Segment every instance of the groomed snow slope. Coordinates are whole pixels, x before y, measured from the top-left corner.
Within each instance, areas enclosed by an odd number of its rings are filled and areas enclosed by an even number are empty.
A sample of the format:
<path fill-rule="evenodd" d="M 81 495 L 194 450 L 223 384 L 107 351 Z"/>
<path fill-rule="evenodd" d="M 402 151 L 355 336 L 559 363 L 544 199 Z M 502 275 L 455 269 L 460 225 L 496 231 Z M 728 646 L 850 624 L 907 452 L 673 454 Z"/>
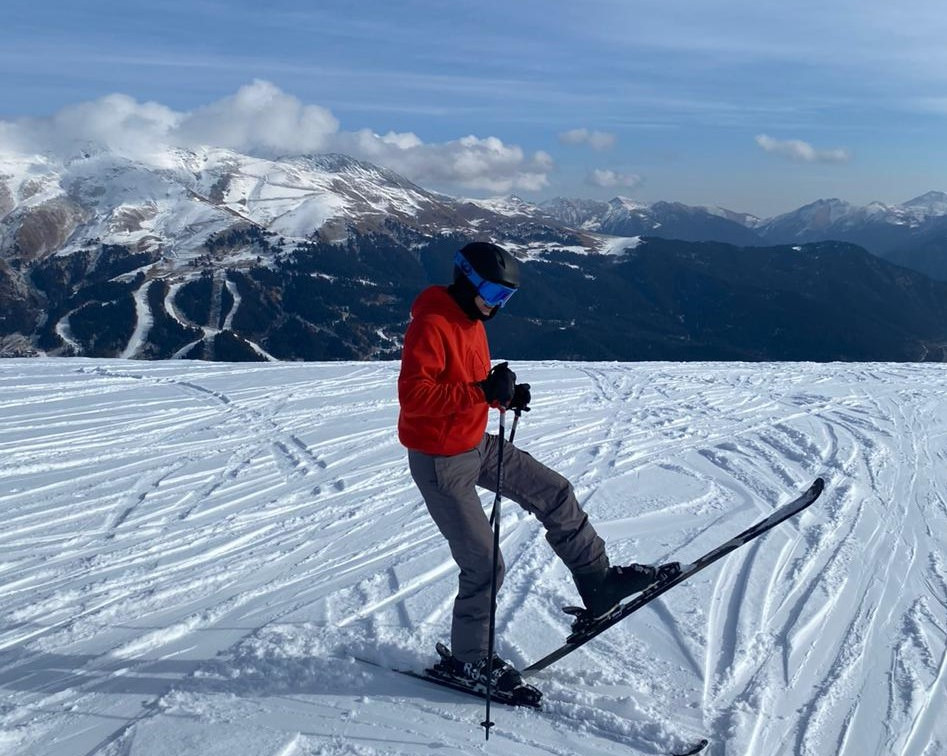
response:
<path fill-rule="evenodd" d="M 570 478 L 615 561 L 691 559 L 746 527 L 823 474 L 828 490 L 810 510 L 697 576 L 533 679 L 547 694 L 544 713 L 495 708 L 492 740 L 484 747 L 481 702 L 353 660 L 419 668 L 432 659 L 435 640 L 446 640 L 456 576 L 447 548 L 425 513 L 395 436 L 397 363 L 238 365 L 81 360 L 11 360 L 0 365 L 0 753 L 60 756 L 299 756 L 303 754 L 657 754 L 698 736 L 710 737 L 714 754 L 915 755 L 947 754 L 947 369 L 940 365 L 512 364 L 533 385 L 534 407 L 519 426 L 517 443 Z M 577 601 L 568 574 L 553 557 L 535 520 L 507 501 L 501 526 L 509 576 L 498 607 L 501 653 L 525 665 L 557 646 L 568 628 L 559 606 Z"/>

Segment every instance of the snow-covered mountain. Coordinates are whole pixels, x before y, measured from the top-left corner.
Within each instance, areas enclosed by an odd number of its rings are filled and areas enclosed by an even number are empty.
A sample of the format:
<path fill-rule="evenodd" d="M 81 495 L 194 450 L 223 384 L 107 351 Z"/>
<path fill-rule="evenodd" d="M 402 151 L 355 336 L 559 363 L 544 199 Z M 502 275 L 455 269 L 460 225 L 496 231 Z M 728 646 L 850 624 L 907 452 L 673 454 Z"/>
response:
<path fill-rule="evenodd" d="M 601 219 L 611 208 L 610 202 L 596 200 L 558 197 L 540 203 L 539 207 L 550 215 L 575 228 L 591 227 L 597 230 L 600 226 Z M 621 198 L 615 198 L 611 203 L 623 203 L 629 201 Z"/>
<path fill-rule="evenodd" d="M 878 201 L 861 206 L 852 204 L 839 199 L 822 199 L 791 212 L 760 222 L 755 228 L 766 243 L 789 243 L 833 239 L 857 244 L 887 259 L 897 255 L 912 257 L 911 253 L 916 250 L 917 269 L 928 273 L 940 267 L 947 269 L 947 259 L 939 267 L 937 255 L 925 256 L 922 250 L 933 240 L 947 241 L 947 193 L 931 191 L 901 204 L 889 205 Z"/>
<path fill-rule="evenodd" d="M 838 199 L 821 199 L 788 213 L 766 219 L 749 214 L 711 206 L 689 206 L 674 202 L 647 203 L 620 197 L 607 202 L 559 198 L 540 204 L 542 210 L 565 224 L 591 231 L 628 236 L 643 235 L 694 241 L 720 241 L 746 246 L 842 241 L 858 245 L 877 255 L 940 280 L 947 280 L 947 193 L 931 191 L 903 203 L 890 205 L 878 202 L 857 205 Z"/>
<path fill-rule="evenodd" d="M 894 227 L 914 231 L 922 228 L 925 224 L 947 216 L 947 193 L 932 191 L 901 204 L 891 205 L 875 202 L 860 206 L 837 199 L 822 199 L 788 213 L 761 222 L 756 226 L 764 239 L 784 241 L 790 240 L 803 241 L 823 240 L 829 235 L 840 235 L 865 232 L 868 228 Z"/>
<path fill-rule="evenodd" d="M 452 252 L 470 239 L 491 239 L 509 248 L 529 267 L 530 285 L 508 310 L 519 318 L 509 337 L 534 349 L 533 357 L 616 359 L 939 359 L 947 332 L 941 313 L 942 291 L 919 277 L 905 286 L 898 268 L 881 266 L 834 243 L 799 254 L 793 249 L 815 226 L 830 236 L 847 221 L 854 228 L 861 217 L 839 202 L 822 203 L 797 217 L 768 222 L 728 210 L 666 202 L 645 204 L 621 197 L 607 203 L 565 200 L 536 205 L 513 196 L 485 200 L 454 198 L 426 190 L 392 171 L 338 154 L 263 159 L 222 149 L 166 150 L 133 158 L 91 148 L 67 161 L 41 156 L 0 158 L 0 355 L 32 354 L 221 359 L 366 359 L 397 355 L 413 295 L 424 285 L 450 279 Z M 899 216 L 915 224 L 886 224 L 897 233 L 947 226 L 943 195 L 929 194 L 907 204 Z M 835 344 L 794 312 L 800 297 L 811 299 L 815 277 L 825 284 L 805 312 L 830 312 L 832 299 L 857 294 L 858 300 L 831 317 L 841 341 Z M 884 305 L 871 311 L 884 322 L 852 339 L 850 319 L 868 299 L 865 292 Z M 745 255 L 740 247 L 760 246 L 763 228 L 790 240 L 772 255 Z M 928 236 L 924 254 L 933 260 L 946 231 Z M 796 350 L 805 342 L 820 345 L 806 354 Z M 889 217 L 874 207 L 864 218 Z M 711 241 L 733 247 L 693 246 Z M 773 297 L 772 285 L 787 295 Z M 743 324 L 759 325 L 751 335 Z"/>
<path fill-rule="evenodd" d="M 910 215 L 915 222 L 920 222 L 934 218 L 947 216 L 947 193 L 936 191 L 930 191 L 900 205 L 901 212 Z"/>
<path fill-rule="evenodd" d="M 423 507 L 396 437 L 398 363 L 281 364 L 264 366 L 111 360 L 8 360 L 0 363 L 0 750 L 4 756 L 438 756 L 487 752 L 499 756 L 658 756 L 707 736 L 710 756 L 940 756 L 947 751 L 947 504 L 947 373 L 938 365 L 528 363 L 511 356 L 511 367 L 533 386 L 533 410 L 519 423 L 516 444 L 569 478 L 614 561 L 691 560 L 765 516 L 820 474 L 828 486 L 815 506 L 698 575 L 532 679 L 546 696 L 542 713 L 493 706 L 490 743 L 483 744 L 483 702 L 355 660 L 418 670 L 435 659 L 434 643 L 447 640 L 457 577 L 447 546 Z M 522 668 L 561 643 L 571 619 L 559 607 L 578 601 L 568 571 L 554 556 L 536 519 L 505 498 L 500 530 L 507 571 L 498 607 L 498 650 Z"/>
<path fill-rule="evenodd" d="M 753 216 L 716 207 L 696 207 L 674 202 L 643 203 L 626 197 L 617 197 L 608 202 L 600 202 L 559 198 L 539 204 L 541 208 L 565 224 L 586 230 L 617 236 L 647 235 L 691 241 L 718 241 L 740 245 L 758 244 L 760 239 L 752 230 L 760 220 Z"/>
<path fill-rule="evenodd" d="M 137 160 L 96 151 L 61 163 L 42 158 L 0 158 L 0 210 L 0 248 L 5 256 L 32 260 L 49 254 L 77 252 L 95 244 L 123 245 L 140 252 L 155 252 L 180 262 L 201 255 L 206 240 L 236 226 L 254 226 L 285 240 L 339 240 L 353 231 L 365 233 L 398 225 L 431 236 L 453 233 L 475 233 L 479 228 L 504 229 L 512 246 L 520 242 L 507 209 L 450 198 L 421 188 L 394 172 L 342 155 L 297 156 L 273 160 L 251 157 L 220 148 L 201 151 L 170 150 Z M 576 241 L 594 251 L 596 245 L 589 236 Z M 533 222 L 527 213 L 517 217 L 520 222 Z M 562 225 L 547 217 L 543 221 L 558 228 Z M 534 229 L 523 229 L 523 235 L 528 238 Z"/>
<path fill-rule="evenodd" d="M 276 340 L 286 344 L 308 344 L 321 331 L 340 341 L 322 356 L 379 356 L 397 347 L 394 334 L 402 331 L 406 314 L 387 312 L 368 323 L 332 328 L 328 324 L 350 316 L 343 301 L 316 314 L 305 302 L 288 315 L 283 295 L 259 277 L 299 250 L 321 249 L 335 261 L 319 268 L 328 284 L 354 272 L 339 256 L 340 249 L 354 245 L 360 251 L 346 257 L 375 256 L 381 269 L 399 265 L 378 246 L 390 245 L 418 260 L 424 248 L 487 237 L 529 258 L 551 247 L 584 254 L 615 251 L 617 240 L 569 229 L 548 216 L 511 213 L 499 203 L 477 203 L 433 193 L 386 169 L 339 154 L 262 159 L 222 149 L 186 150 L 172 149 L 133 158 L 91 149 L 66 161 L 41 156 L 0 158 L 0 353 L 135 354 L 142 356 L 267 356 L 270 352 L 256 342 L 275 327 L 283 330 Z M 214 344 L 236 329 L 245 334 L 225 348 Z M 374 268 L 355 278 L 363 286 L 384 273 Z M 234 302 L 244 304 L 238 326 L 233 326 Z M 315 357 L 310 344 L 300 353 Z M 403 278 L 405 265 L 393 273 Z"/>
<path fill-rule="evenodd" d="M 869 251 L 885 254 L 893 244 L 923 235 L 928 227 L 947 218 L 947 193 L 932 191 L 896 206 L 876 202 L 862 207 L 836 199 L 819 200 L 789 213 L 767 219 L 719 207 L 690 206 L 675 202 L 646 203 L 620 196 L 609 201 L 557 198 L 536 205 L 514 196 L 482 200 L 450 197 L 423 189 L 392 171 L 342 155 L 295 156 L 269 160 L 213 148 L 194 150 L 169 149 L 134 159 L 92 149 L 65 162 L 42 156 L 0 156 L 0 255 L 31 260 L 54 252 L 75 252 L 95 243 L 123 245 L 139 251 L 160 251 L 178 261 L 201 255 L 205 240 L 239 224 L 253 225 L 285 240 L 338 240 L 350 233 L 389 229 L 393 223 L 427 235 L 487 232 L 515 248 L 528 251 L 532 242 L 560 234 L 565 245 L 593 253 L 609 245 L 597 235 L 628 237 L 648 235 L 694 241 L 719 241 L 736 244 L 813 242 L 831 240 L 865 243 Z"/>
<path fill-rule="evenodd" d="M 118 245 L 157 257 L 170 269 L 204 254 L 206 240 L 237 227 L 253 226 L 283 241 L 346 239 L 353 233 L 416 233 L 428 237 L 484 234 L 526 255 L 550 243 L 582 252 L 608 251 L 615 245 L 609 237 L 653 236 L 694 241 L 719 241 L 740 245 L 838 240 L 860 244 L 882 255 L 925 235 L 929 227 L 947 219 L 947 194 L 932 191 L 899 205 L 856 206 L 837 199 L 819 201 L 769 220 L 723 208 L 667 202 L 646 203 L 619 196 L 608 202 L 559 198 L 536 205 L 514 196 L 484 200 L 455 198 L 428 191 L 389 170 L 339 154 L 264 159 L 215 148 L 199 150 L 168 149 L 134 159 L 91 149 L 65 162 L 42 156 L 0 156 L 0 258 L 31 261 L 53 254 L 78 252 L 99 244 Z"/>

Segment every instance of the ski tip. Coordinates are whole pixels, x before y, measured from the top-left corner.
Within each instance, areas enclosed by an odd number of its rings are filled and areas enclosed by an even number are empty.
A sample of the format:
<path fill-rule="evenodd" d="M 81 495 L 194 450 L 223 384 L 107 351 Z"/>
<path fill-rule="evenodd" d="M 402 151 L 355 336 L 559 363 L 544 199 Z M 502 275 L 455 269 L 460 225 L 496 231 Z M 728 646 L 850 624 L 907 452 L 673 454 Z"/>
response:
<path fill-rule="evenodd" d="M 820 476 L 816 478 L 812 485 L 810 487 L 810 492 L 817 494 L 821 494 L 825 486 L 825 482 L 824 478 Z"/>
<path fill-rule="evenodd" d="M 709 744 L 709 739 L 703 738 L 688 749 L 687 750 L 673 753 L 671 756 L 694 756 L 702 752 Z"/>

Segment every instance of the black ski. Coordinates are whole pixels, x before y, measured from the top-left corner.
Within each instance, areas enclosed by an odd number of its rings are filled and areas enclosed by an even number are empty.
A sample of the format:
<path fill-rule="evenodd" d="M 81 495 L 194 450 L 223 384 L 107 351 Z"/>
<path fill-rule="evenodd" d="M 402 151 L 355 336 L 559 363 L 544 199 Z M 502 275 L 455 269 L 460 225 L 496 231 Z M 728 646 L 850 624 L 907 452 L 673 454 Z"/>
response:
<path fill-rule="evenodd" d="M 393 671 L 403 674 L 457 691 L 483 699 L 487 698 L 485 688 L 469 686 L 451 679 L 438 676 L 430 670 L 421 673 L 410 670 L 397 669 Z M 509 706 L 530 708 L 538 710 L 542 709 L 542 703 L 513 698 L 493 690 L 491 694 L 491 701 Z"/>
<path fill-rule="evenodd" d="M 737 549 L 810 506 L 822 493 L 825 481 L 818 477 L 808 490 L 794 500 L 774 510 L 770 515 L 733 538 L 707 553 L 691 564 L 682 565 L 682 571 L 674 577 L 654 585 L 618 607 L 609 615 L 599 620 L 585 623 L 577 622 L 579 629 L 571 634 L 565 644 L 521 671 L 524 678 L 532 676 L 577 649 L 608 628 L 624 619 L 675 586 Z"/>
<path fill-rule="evenodd" d="M 485 688 L 466 685 L 454 679 L 440 676 L 432 669 L 427 669 L 423 672 L 418 672 L 414 670 L 390 667 L 385 666 L 364 658 L 354 657 L 357 661 L 383 669 L 420 680 L 432 683 L 458 692 L 484 699 L 486 698 Z M 491 700 L 509 706 L 530 708 L 538 710 L 542 709 L 541 701 L 535 703 L 526 700 L 516 699 L 493 690 L 491 694 Z"/>
<path fill-rule="evenodd" d="M 354 657 L 356 661 L 370 665 L 374 667 L 438 685 L 458 692 L 484 699 L 485 695 L 484 689 L 478 689 L 432 674 L 431 668 L 422 673 L 408 669 L 389 667 L 361 657 Z M 512 700 L 492 690 L 491 695 L 491 700 L 508 706 L 530 708 L 542 712 L 542 706 L 541 702 L 534 703 L 521 700 Z M 704 750 L 709 743 L 708 739 L 703 738 L 683 751 L 675 751 L 668 756 L 694 756 Z"/>
<path fill-rule="evenodd" d="M 694 756 L 697 754 L 702 752 L 709 744 L 709 740 L 705 739 L 702 739 L 686 751 L 676 752 L 670 756 Z"/>

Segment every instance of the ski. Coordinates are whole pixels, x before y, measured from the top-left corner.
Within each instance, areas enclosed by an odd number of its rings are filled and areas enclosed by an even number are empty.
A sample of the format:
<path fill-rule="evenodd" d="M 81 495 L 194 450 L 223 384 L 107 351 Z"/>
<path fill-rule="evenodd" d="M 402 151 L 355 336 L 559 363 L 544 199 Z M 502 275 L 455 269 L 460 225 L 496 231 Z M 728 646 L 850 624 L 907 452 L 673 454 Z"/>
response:
<path fill-rule="evenodd" d="M 694 756 L 702 752 L 709 744 L 709 740 L 705 739 L 701 739 L 701 740 L 685 751 L 675 752 L 669 756 Z"/>
<path fill-rule="evenodd" d="M 482 699 L 486 698 L 485 688 L 469 686 L 450 678 L 440 676 L 432 669 L 426 669 L 423 673 L 413 670 L 385 666 L 364 658 L 354 657 L 356 661 L 430 683 Z M 491 694 L 491 701 L 510 706 L 542 710 L 541 702 L 534 703 L 526 700 L 515 699 L 494 690 Z"/>
<path fill-rule="evenodd" d="M 577 621 L 578 629 L 569 636 L 564 644 L 521 671 L 524 678 L 530 677 L 579 648 L 605 630 L 629 616 L 666 592 L 735 550 L 767 532 L 777 525 L 802 511 L 818 499 L 824 488 L 824 480 L 818 477 L 805 492 L 792 501 L 774 510 L 770 515 L 704 555 L 691 564 L 682 565 L 682 571 L 674 577 L 657 583 L 616 608 L 612 613 L 598 620 L 585 622 Z M 581 614 L 585 610 L 570 608 L 566 610 L 573 614 Z"/>
<path fill-rule="evenodd" d="M 483 699 L 485 698 L 485 692 L 433 674 L 431 669 L 427 669 L 424 673 L 408 669 L 389 667 L 362 657 L 353 657 L 356 661 L 387 671 L 392 672 L 453 690 L 457 692 Z M 542 702 L 533 703 L 520 700 L 511 700 L 493 691 L 490 696 L 493 701 L 507 706 L 532 709 L 538 711 L 542 711 Z M 683 750 L 671 752 L 667 756 L 694 756 L 704 750 L 710 742 L 705 737 Z"/>
<path fill-rule="evenodd" d="M 451 679 L 438 676 L 429 669 L 421 673 L 411 670 L 396 669 L 395 672 L 406 675 L 482 699 L 486 698 L 485 688 L 468 686 Z M 542 710 L 542 703 L 512 698 L 493 690 L 490 697 L 493 702 L 515 707 L 521 707 Z"/>

